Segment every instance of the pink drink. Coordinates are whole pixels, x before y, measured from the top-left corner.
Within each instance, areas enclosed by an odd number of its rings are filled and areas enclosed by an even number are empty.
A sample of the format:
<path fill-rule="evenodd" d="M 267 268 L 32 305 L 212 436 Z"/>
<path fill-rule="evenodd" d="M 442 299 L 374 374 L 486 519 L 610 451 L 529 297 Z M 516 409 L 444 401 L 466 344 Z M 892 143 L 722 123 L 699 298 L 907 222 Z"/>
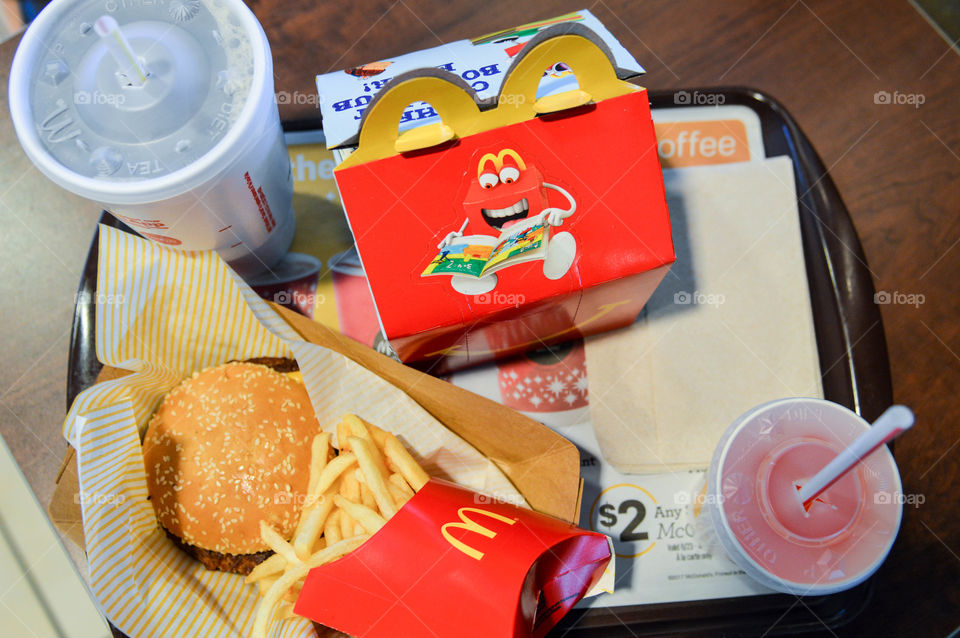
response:
<path fill-rule="evenodd" d="M 356 249 L 353 247 L 348 250 L 333 256 L 328 263 L 328 267 L 331 271 L 341 333 L 368 346 L 374 346 L 380 327 L 376 309 L 365 274 Z"/>
<path fill-rule="evenodd" d="M 764 404 L 740 417 L 725 433 L 716 450 L 709 471 L 703 516 L 711 522 L 717 540 L 729 556 L 747 573 L 771 589 L 802 595 L 819 595 L 841 591 L 861 583 L 877 569 L 889 552 L 901 522 L 902 504 L 896 499 L 876 497 L 880 494 L 900 493 L 901 485 L 897 467 L 886 446 L 881 446 L 804 508 L 798 496 L 798 489 L 870 425 L 856 414 L 837 404 L 817 399 L 786 399 Z"/>

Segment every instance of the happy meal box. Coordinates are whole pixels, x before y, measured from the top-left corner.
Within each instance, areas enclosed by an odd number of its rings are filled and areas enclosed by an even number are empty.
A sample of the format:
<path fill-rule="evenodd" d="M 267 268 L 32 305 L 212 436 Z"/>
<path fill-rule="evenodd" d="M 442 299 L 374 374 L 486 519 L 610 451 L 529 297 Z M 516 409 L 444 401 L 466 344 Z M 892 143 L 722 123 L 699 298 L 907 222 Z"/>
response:
<path fill-rule="evenodd" d="M 482 102 L 460 78 L 439 69 L 425 69 L 396 76 L 371 100 L 361 123 L 358 147 L 336 169 L 334 174 L 385 336 L 402 361 L 432 365 L 435 372 L 454 369 L 631 324 L 675 258 L 647 91 L 618 79 L 606 45 L 580 24 L 563 24 L 540 31 L 514 58 L 495 101 Z M 418 101 L 427 101 L 441 117 L 439 122 L 399 132 L 406 106 Z M 571 90 L 537 98 L 539 79 L 561 67 L 577 81 Z"/>

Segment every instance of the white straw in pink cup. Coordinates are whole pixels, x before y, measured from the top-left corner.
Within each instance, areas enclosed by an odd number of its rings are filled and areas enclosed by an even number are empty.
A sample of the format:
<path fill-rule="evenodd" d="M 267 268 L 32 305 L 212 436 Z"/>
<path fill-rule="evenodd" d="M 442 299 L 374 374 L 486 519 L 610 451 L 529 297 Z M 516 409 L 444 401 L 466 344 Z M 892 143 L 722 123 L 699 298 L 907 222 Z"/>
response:
<path fill-rule="evenodd" d="M 877 570 L 892 547 L 902 518 L 901 482 L 896 464 L 885 443 L 913 425 L 913 415 L 905 406 L 892 406 L 873 426 L 845 407 L 821 399 L 793 398 L 769 402 L 746 413 L 730 426 L 718 444 L 709 469 L 698 528 L 708 543 L 718 543 L 729 557 L 750 576 L 772 590 L 800 595 L 826 595 L 859 585 Z"/>

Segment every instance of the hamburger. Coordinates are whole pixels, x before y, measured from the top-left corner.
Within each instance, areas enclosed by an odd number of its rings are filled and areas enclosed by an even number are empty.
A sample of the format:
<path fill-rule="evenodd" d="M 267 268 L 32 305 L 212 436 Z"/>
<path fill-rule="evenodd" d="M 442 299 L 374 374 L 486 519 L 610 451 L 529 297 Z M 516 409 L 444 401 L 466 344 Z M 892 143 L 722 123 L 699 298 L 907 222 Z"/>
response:
<path fill-rule="evenodd" d="M 307 489 L 312 437 L 321 430 L 294 360 L 266 358 L 222 364 L 196 373 L 167 394 L 149 422 L 142 446 L 149 496 L 160 525 L 179 546 L 210 569 L 246 574 L 273 553 L 260 537 L 260 521 L 266 521 L 285 538 L 292 537 Z"/>

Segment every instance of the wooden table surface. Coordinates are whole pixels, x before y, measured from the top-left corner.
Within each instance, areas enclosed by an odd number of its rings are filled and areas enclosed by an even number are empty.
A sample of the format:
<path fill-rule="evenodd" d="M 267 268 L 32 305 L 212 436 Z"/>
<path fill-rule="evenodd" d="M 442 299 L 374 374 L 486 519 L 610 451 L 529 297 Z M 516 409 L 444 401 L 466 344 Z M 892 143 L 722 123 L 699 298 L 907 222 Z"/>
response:
<path fill-rule="evenodd" d="M 643 82 L 650 89 L 736 85 L 756 87 L 777 98 L 794 116 L 820 154 L 847 205 L 862 239 L 877 290 L 901 293 L 920 303 L 882 305 L 896 400 L 914 408 L 919 424 L 896 444 L 905 493 L 920 496 L 922 504 L 907 507 L 899 539 L 878 577 L 875 598 L 867 612 L 835 635 L 945 635 L 960 625 L 960 398 L 960 331 L 957 278 L 960 258 L 960 57 L 908 2 L 888 0 L 860 4 L 842 0 L 781 2 L 560 2 L 373 1 L 253 0 L 250 4 L 263 23 L 275 56 L 276 90 L 289 92 L 291 100 L 279 108 L 284 119 L 320 118 L 314 95 L 313 75 L 578 9 L 586 4 L 649 70 Z M 6 109 L 0 119 L 0 291 L 4 362 L 0 369 L 0 430 L 41 503 L 47 503 L 65 447 L 60 431 L 64 412 L 67 353 L 75 292 L 99 208 L 59 189 L 39 174 L 20 150 Z M 0 45 L 0 90 L 4 100 L 15 40 Z M 876 103 L 877 91 L 917 96 L 922 105 Z"/>

